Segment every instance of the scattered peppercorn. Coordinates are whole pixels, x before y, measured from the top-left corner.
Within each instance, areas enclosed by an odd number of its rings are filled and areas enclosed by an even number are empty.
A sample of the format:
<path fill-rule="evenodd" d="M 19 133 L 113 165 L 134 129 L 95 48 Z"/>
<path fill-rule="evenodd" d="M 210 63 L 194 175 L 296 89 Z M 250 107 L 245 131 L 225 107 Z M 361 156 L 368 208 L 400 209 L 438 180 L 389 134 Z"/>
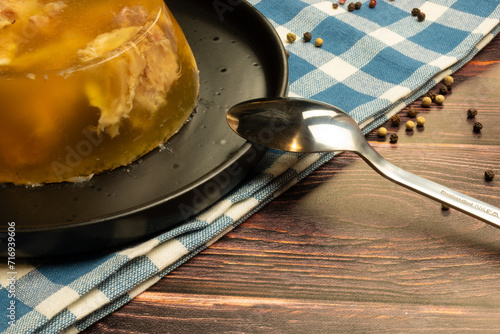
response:
<path fill-rule="evenodd" d="M 285 36 L 287 37 L 287 41 L 290 43 L 294 43 L 295 42 L 297 37 L 296 36 L 296 35 L 292 33 L 289 33 Z"/>
<path fill-rule="evenodd" d="M 377 133 L 379 137 L 385 137 L 387 135 L 388 131 L 385 127 L 381 127 L 379 128 Z"/>
<path fill-rule="evenodd" d="M 409 117 L 417 117 L 415 116 L 419 113 L 418 112 L 413 106 L 410 106 L 407 111 Z"/>
<path fill-rule="evenodd" d="M 450 209 L 450 207 L 444 204 L 443 203 L 441 207 L 443 211 L 449 211 Z"/>
<path fill-rule="evenodd" d="M 424 12 L 419 12 L 419 14 L 417 16 L 418 21 L 420 22 L 424 21 L 426 16 Z"/>
<path fill-rule="evenodd" d="M 447 95 L 449 91 L 447 86 L 443 84 L 443 86 L 442 84 L 439 88 L 439 91 L 441 95 Z"/>
<path fill-rule="evenodd" d="M 369 5 L 370 8 L 374 8 L 377 4 L 377 1 L 375 0 L 370 0 Z"/>
<path fill-rule="evenodd" d="M 401 120 L 399 116 L 400 115 L 395 115 L 390 118 L 390 119 L 393 125 L 397 126 L 400 125 Z"/>
<path fill-rule="evenodd" d="M 443 82 L 447 87 L 449 90 L 453 87 L 454 82 L 454 78 L 451 76 L 447 76 L 443 79 Z"/>
<path fill-rule="evenodd" d="M 287 50 L 285 50 L 286 58 L 288 59 L 290 56 L 290 52 Z"/>
<path fill-rule="evenodd" d="M 425 123 L 425 118 L 422 116 L 418 117 L 417 116 L 416 123 L 417 121 L 417 126 L 419 127 L 423 127 Z"/>
<path fill-rule="evenodd" d="M 351 4 L 350 2 L 347 9 L 350 13 L 351 12 L 355 9 L 355 4 L 351 2 Z"/>
<path fill-rule="evenodd" d="M 415 123 L 412 121 L 407 121 L 406 124 L 406 128 L 408 131 L 412 131 L 415 127 Z"/>
<path fill-rule="evenodd" d="M 397 143 L 399 138 L 397 134 L 396 133 L 392 133 L 390 136 L 390 143 L 395 144 L 393 143 Z"/>
<path fill-rule="evenodd" d="M 430 97 L 432 101 L 434 101 L 436 96 L 436 93 L 431 91 L 430 91 L 424 96 L 426 96 Z"/>
<path fill-rule="evenodd" d="M 310 42 L 312 39 L 312 34 L 310 32 L 306 32 L 305 34 L 304 32 L 303 38 L 305 42 Z"/>
<path fill-rule="evenodd" d="M 362 3 L 360 2 L 356 2 L 355 5 L 355 9 L 359 10 L 362 6 Z"/>
<path fill-rule="evenodd" d="M 476 116 L 478 112 L 476 108 L 469 108 L 467 112 L 467 118 L 471 119 L 475 117 Z"/>
<path fill-rule="evenodd" d="M 494 172 L 491 170 L 486 170 L 484 176 L 486 181 L 493 181 L 493 180 L 495 176 Z"/>
<path fill-rule="evenodd" d="M 333 3 L 332 5 L 333 9 L 337 9 L 339 5 L 338 3 Z"/>
<path fill-rule="evenodd" d="M 344 5 L 346 1 L 347 0 L 339 0 L 339 4 L 342 5 Z"/>
<path fill-rule="evenodd" d="M 432 101 L 430 97 L 427 96 L 422 99 L 422 106 L 425 107 L 429 107 L 431 105 Z"/>
<path fill-rule="evenodd" d="M 482 123 L 478 122 L 475 122 L 473 125 L 473 132 L 477 133 L 482 132 L 480 131 L 484 128 L 483 127 Z"/>
<path fill-rule="evenodd" d="M 315 45 L 316 47 L 320 47 L 322 46 L 324 41 L 322 40 L 324 39 L 318 38 L 315 40 Z"/>
<path fill-rule="evenodd" d="M 413 8 L 411 12 L 411 15 L 414 16 L 418 16 L 419 12 L 420 14 L 420 9 L 416 8 Z"/>
<path fill-rule="evenodd" d="M 444 103 L 445 99 L 445 97 L 443 95 L 439 94 L 438 96 L 437 94 L 434 100 L 435 103 L 439 105 L 442 105 Z"/>

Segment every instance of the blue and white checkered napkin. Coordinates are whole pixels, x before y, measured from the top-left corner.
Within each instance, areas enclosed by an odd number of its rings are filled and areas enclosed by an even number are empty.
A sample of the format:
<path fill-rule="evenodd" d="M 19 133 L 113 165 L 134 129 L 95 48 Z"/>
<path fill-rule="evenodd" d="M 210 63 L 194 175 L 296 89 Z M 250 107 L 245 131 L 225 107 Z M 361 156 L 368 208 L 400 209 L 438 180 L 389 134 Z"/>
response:
<path fill-rule="evenodd" d="M 350 113 L 361 124 L 365 132 L 374 128 L 466 63 L 499 32 L 500 5 L 498 0 L 411 0 L 379 0 L 376 8 L 370 8 L 365 0 L 361 9 L 348 13 L 346 5 L 333 10 L 331 1 L 309 0 L 251 0 L 253 4 L 273 23 L 290 53 L 290 95 L 315 99 L 331 103 Z M 51 260 L 24 263 L 16 265 L 15 298 L 8 297 L 9 274 L 5 263 L 0 268 L 0 330 L 6 333 L 77 333 L 127 302 L 225 234 L 254 212 L 306 176 L 333 155 L 327 154 L 294 155 L 270 151 L 256 169 L 253 178 L 207 210 L 178 228 L 133 248 L 123 250 L 113 254 L 62 262 Z M 312 43 L 306 43 L 299 39 L 306 30 L 325 41 L 319 49 Z M 413 7 L 419 7 L 426 15 L 425 21 L 419 22 L 410 13 Z M 9 325 L 10 302 L 15 302 L 14 325 Z M 285 36 L 289 31 L 300 37 L 295 43 L 289 44 Z"/>

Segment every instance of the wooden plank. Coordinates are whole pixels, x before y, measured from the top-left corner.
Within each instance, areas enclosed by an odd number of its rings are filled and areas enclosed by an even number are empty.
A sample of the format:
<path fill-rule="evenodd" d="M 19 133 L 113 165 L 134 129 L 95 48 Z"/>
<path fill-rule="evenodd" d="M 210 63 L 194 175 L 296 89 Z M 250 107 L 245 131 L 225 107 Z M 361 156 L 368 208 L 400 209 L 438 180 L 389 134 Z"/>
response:
<path fill-rule="evenodd" d="M 413 304 L 400 305 L 396 304 L 345 302 L 320 302 L 305 300 L 273 299 L 269 298 L 232 298 L 206 295 L 198 296 L 175 294 L 161 294 L 145 293 L 129 306 L 127 314 L 120 313 L 107 322 L 102 322 L 92 328 L 94 334 L 114 332 L 119 333 L 340 333 L 365 333 L 369 332 L 384 333 L 415 333 L 430 332 L 434 333 L 479 332 L 491 333 L 500 330 L 500 325 L 497 320 L 500 316 L 498 311 L 486 310 L 480 307 L 424 306 Z M 148 307 L 150 311 L 145 313 L 143 307 Z M 129 331 L 130 326 L 134 328 L 133 332 Z"/>

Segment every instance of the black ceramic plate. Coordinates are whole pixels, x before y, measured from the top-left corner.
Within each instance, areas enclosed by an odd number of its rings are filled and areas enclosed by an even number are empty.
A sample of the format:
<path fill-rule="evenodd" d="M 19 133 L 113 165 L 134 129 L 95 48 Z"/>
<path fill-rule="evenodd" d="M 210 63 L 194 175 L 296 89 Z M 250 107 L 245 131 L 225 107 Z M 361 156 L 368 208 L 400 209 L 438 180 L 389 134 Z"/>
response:
<path fill-rule="evenodd" d="M 288 81 L 286 58 L 280 39 L 268 21 L 250 5 L 244 1 L 166 0 L 167 4 L 180 24 L 193 50 L 199 66 L 201 83 L 199 104 L 191 120 L 161 149 L 157 149 L 131 165 L 93 178 L 88 182 L 77 184 L 62 183 L 32 188 L 9 185 L 0 185 L 0 254 L 5 256 L 7 251 L 7 222 L 15 222 L 17 257 L 60 255 L 99 250 L 137 241 L 169 229 L 218 200 L 242 180 L 264 153 L 263 149 L 251 145 L 234 134 L 225 122 L 225 113 L 230 106 L 247 99 L 269 96 L 281 96 L 285 94 Z"/>

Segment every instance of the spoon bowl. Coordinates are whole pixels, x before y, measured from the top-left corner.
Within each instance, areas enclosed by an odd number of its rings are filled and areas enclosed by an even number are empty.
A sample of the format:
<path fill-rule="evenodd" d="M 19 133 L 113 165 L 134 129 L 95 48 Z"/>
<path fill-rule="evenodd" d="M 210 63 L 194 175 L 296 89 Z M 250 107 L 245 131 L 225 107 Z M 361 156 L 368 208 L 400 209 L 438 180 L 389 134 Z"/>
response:
<path fill-rule="evenodd" d="M 492 225 L 500 229 L 500 209 L 451 189 L 403 170 L 387 161 L 369 145 L 355 120 L 341 109 L 325 103 L 305 99 L 291 98 L 275 98 L 273 99 L 259 99 L 242 102 L 230 108 L 226 115 L 229 126 L 240 136 L 252 142 L 271 148 L 283 151 L 302 153 L 346 151 L 355 152 L 380 174 L 393 182 Z"/>
<path fill-rule="evenodd" d="M 356 139 L 363 136 L 355 120 L 339 108 L 328 104 L 304 99 L 279 98 L 277 99 L 259 99 L 247 101 L 234 106 L 227 112 L 227 120 L 230 127 L 239 135 L 253 142 L 267 147 L 289 152 L 306 153 L 334 151 L 357 151 L 360 142 Z"/>

